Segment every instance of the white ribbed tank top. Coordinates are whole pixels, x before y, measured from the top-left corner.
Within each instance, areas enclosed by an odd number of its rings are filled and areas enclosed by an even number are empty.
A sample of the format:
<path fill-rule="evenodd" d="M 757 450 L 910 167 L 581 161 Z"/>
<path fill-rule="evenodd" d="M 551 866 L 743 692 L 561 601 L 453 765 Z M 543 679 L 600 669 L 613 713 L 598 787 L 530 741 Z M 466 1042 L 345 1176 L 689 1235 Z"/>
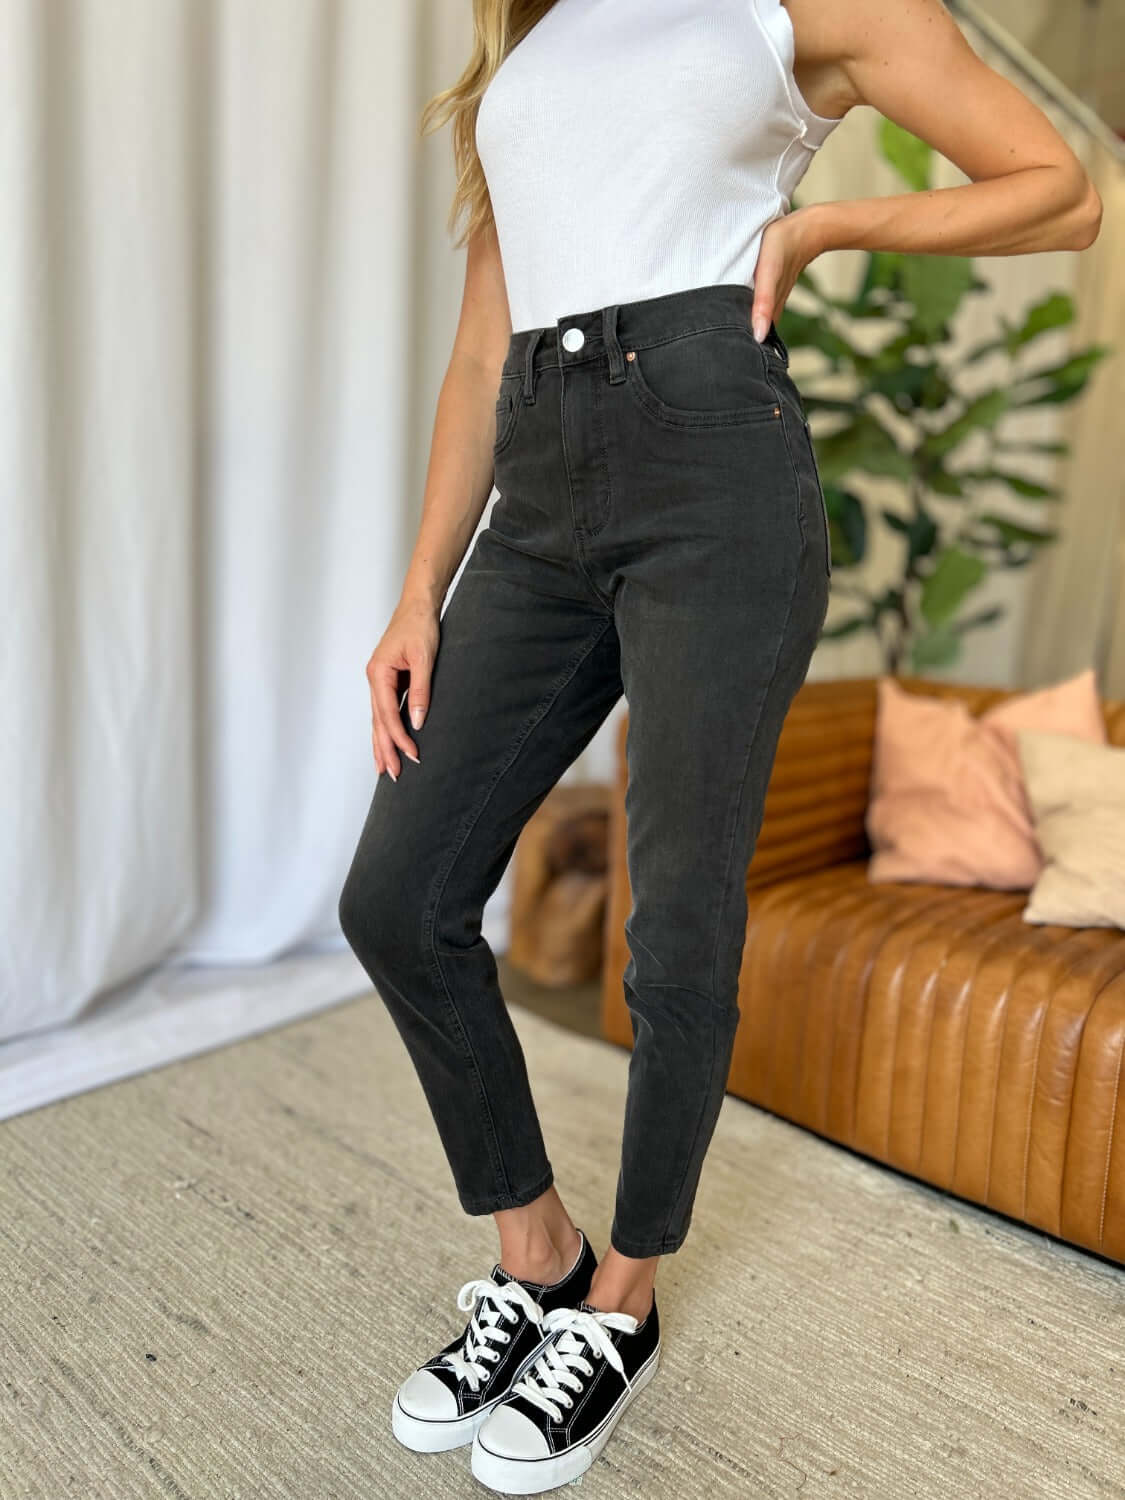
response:
<path fill-rule="evenodd" d="M 559 0 L 504 58 L 480 102 L 475 140 L 489 189 L 514 332 L 553 324 L 568 315 L 711 283 L 751 283 L 764 226 L 790 209 L 790 198 L 820 146 L 840 121 L 812 112 L 793 79 L 795 40 L 789 15 L 779 0 Z"/>

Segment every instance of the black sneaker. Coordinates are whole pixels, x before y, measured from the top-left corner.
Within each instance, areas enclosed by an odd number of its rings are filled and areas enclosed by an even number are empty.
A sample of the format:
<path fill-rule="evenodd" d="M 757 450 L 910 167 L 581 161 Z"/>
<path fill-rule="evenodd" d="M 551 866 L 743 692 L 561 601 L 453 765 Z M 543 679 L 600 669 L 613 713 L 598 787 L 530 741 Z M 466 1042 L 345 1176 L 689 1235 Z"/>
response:
<path fill-rule="evenodd" d="M 404 1381 L 396 1393 L 392 1407 L 392 1428 L 395 1436 L 414 1451 L 437 1452 L 467 1444 L 550 1337 L 543 1323 L 550 1310 L 572 1305 L 588 1291 L 598 1261 L 583 1231 L 579 1230 L 581 1245 L 573 1266 L 560 1281 L 549 1285 L 514 1278 L 496 1262 L 489 1277 L 466 1281 L 456 1298 L 460 1310 L 473 1312 L 466 1329 Z"/>
<path fill-rule="evenodd" d="M 656 1373 L 660 1354 L 659 1320 L 655 1300 L 643 1322 L 623 1313 L 599 1311 L 586 1302 L 548 1313 L 543 1325 L 551 1337 L 504 1401 L 496 1406 L 473 1439 L 471 1473 L 489 1488 L 508 1494 L 534 1494 L 568 1483 L 584 1473 L 602 1450 L 626 1407 Z"/>

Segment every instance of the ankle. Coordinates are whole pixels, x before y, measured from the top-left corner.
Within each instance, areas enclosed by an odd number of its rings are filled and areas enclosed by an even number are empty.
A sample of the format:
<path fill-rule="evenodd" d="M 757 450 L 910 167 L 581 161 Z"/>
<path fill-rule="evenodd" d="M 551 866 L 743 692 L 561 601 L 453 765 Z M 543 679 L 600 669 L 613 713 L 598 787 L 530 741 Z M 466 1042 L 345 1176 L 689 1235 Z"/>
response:
<path fill-rule="evenodd" d="M 639 1323 L 644 1321 L 654 1304 L 654 1287 L 649 1284 L 617 1290 L 604 1283 L 600 1286 L 595 1279 L 583 1300 L 600 1311 L 623 1312 L 636 1318 Z"/>
<path fill-rule="evenodd" d="M 602 1311 L 619 1311 L 627 1313 L 643 1321 L 654 1302 L 654 1286 L 659 1257 L 639 1259 L 623 1256 L 610 1247 L 595 1269 L 585 1301 Z"/>
<path fill-rule="evenodd" d="M 503 1269 L 519 1279 L 551 1284 L 562 1279 L 576 1264 L 582 1245 L 580 1233 L 565 1214 L 563 1222 L 549 1225 L 541 1222 L 519 1227 L 502 1226 L 500 1262 Z"/>

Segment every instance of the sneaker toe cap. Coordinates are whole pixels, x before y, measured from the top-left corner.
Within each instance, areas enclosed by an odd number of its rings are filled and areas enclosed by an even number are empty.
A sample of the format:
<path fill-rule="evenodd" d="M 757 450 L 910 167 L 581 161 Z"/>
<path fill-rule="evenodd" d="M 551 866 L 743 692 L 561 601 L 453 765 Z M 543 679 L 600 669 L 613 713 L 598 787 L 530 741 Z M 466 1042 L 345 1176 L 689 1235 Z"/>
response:
<path fill-rule="evenodd" d="M 398 1393 L 399 1404 L 410 1416 L 423 1420 L 439 1421 L 458 1417 L 457 1400 L 452 1390 L 428 1369 L 418 1369 L 400 1387 Z"/>
<path fill-rule="evenodd" d="M 499 1457 L 515 1459 L 533 1460 L 549 1456 L 550 1449 L 545 1436 L 531 1419 L 522 1412 L 503 1402 L 494 1411 L 479 1431 L 480 1442 Z"/>

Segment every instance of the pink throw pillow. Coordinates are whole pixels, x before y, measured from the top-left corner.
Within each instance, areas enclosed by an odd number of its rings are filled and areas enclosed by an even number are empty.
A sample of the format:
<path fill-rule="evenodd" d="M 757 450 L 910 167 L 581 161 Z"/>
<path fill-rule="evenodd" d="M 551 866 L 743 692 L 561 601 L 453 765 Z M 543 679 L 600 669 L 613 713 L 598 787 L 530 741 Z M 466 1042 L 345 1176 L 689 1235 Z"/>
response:
<path fill-rule="evenodd" d="M 1025 790 L 1016 733 L 1023 729 L 1065 734 L 1103 745 L 1108 739 L 1092 667 L 1073 678 L 1038 691 L 1016 695 L 974 717 L 960 699 L 941 699 L 906 691 L 890 676 L 879 679 L 874 755 L 866 827 L 872 851 L 867 874 L 870 881 L 918 881 L 1008 889 L 1031 888 L 1045 863 L 1034 834 L 1032 813 Z"/>

